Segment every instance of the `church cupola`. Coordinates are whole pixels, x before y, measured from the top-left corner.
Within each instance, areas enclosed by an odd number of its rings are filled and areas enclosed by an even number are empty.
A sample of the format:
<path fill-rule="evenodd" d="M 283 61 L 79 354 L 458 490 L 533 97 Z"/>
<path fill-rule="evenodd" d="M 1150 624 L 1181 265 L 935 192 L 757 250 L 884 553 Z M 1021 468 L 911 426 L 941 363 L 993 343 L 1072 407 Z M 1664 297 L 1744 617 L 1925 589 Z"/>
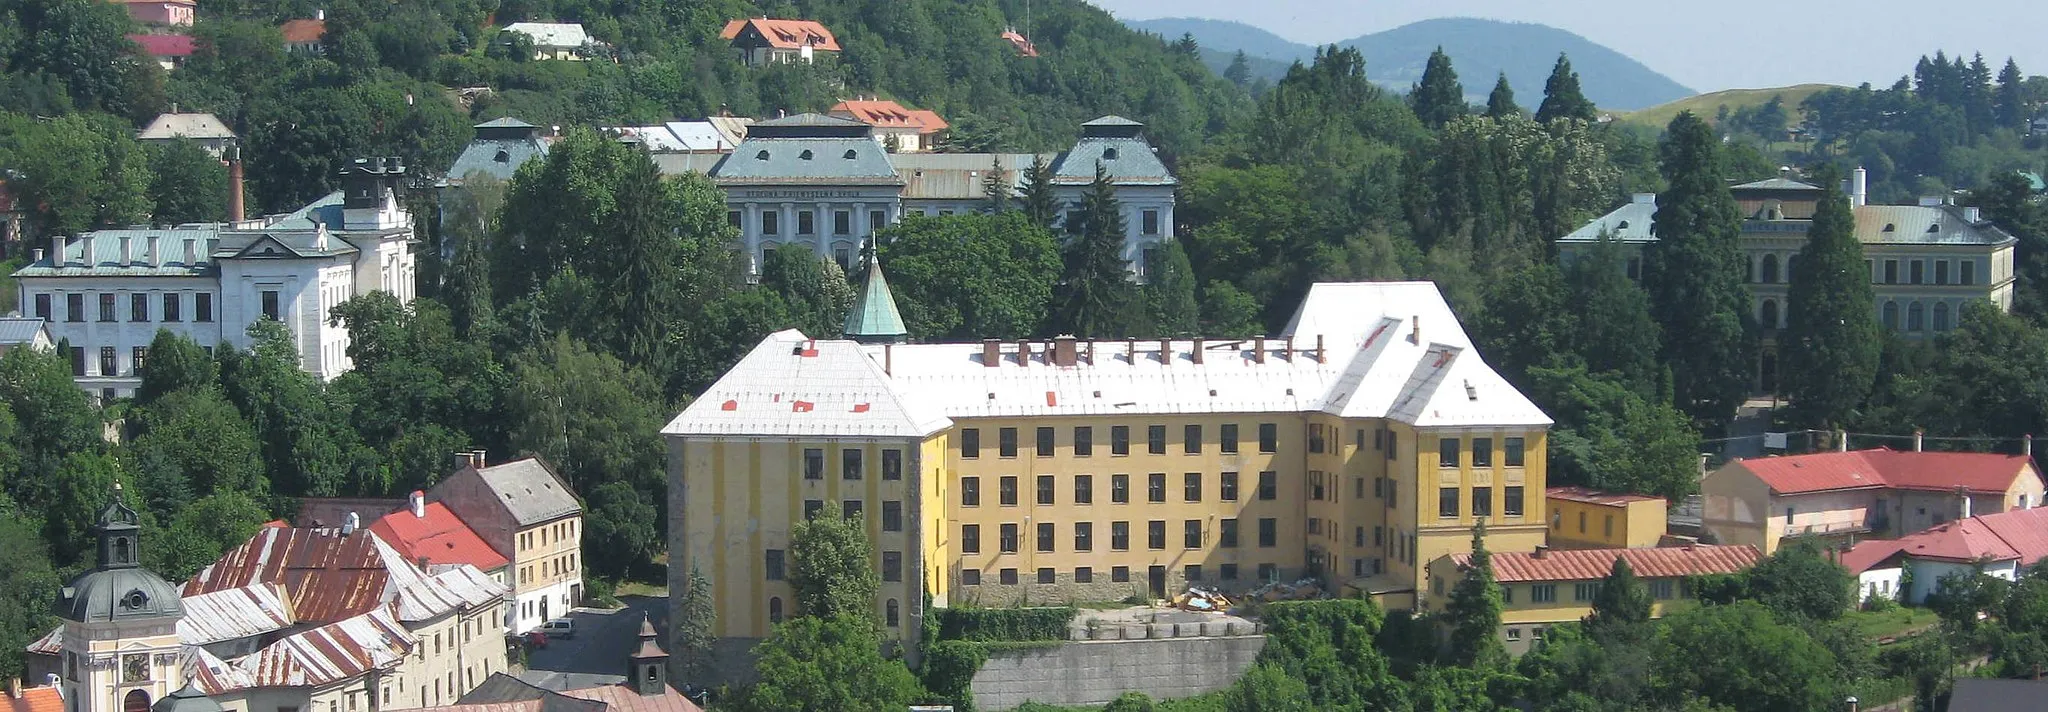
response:
<path fill-rule="evenodd" d="M 99 565 L 101 569 L 130 568 L 139 566 L 139 518 L 136 512 L 124 504 L 121 485 L 117 482 L 114 486 L 112 498 L 99 514 L 96 524 L 99 547 Z"/>
<path fill-rule="evenodd" d="M 134 619 L 182 616 L 182 610 L 177 589 L 157 575 L 141 567 L 141 539 L 138 513 L 124 503 L 122 490 L 117 482 L 109 502 L 102 510 L 95 526 L 98 543 L 98 565 L 75 579 L 62 590 L 59 611 L 67 620 L 90 623 Z"/>
<path fill-rule="evenodd" d="M 907 341 L 908 333 L 876 256 L 870 251 L 867 257 L 866 276 L 855 302 L 848 316 L 842 332 L 845 337 L 864 344 L 885 343 L 903 343 Z"/>
<path fill-rule="evenodd" d="M 631 687 L 641 696 L 655 696 L 667 694 L 670 689 L 666 681 L 666 666 L 669 655 L 657 645 L 658 633 L 644 615 L 639 634 L 640 642 L 639 648 L 630 656 L 629 678 Z"/>

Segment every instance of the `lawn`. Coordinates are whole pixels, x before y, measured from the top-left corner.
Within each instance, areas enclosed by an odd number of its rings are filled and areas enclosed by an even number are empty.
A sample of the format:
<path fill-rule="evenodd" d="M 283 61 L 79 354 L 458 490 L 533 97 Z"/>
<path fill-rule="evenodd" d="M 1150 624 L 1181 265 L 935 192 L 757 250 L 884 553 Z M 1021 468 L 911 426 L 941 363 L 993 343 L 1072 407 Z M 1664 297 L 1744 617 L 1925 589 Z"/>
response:
<path fill-rule="evenodd" d="M 1865 636 L 1872 639 L 1894 638 L 1902 634 L 1914 632 L 1933 626 L 1939 619 L 1934 613 L 1925 609 L 1901 606 L 1885 611 L 1853 611 L 1845 615 L 1844 619 L 1853 625 Z"/>

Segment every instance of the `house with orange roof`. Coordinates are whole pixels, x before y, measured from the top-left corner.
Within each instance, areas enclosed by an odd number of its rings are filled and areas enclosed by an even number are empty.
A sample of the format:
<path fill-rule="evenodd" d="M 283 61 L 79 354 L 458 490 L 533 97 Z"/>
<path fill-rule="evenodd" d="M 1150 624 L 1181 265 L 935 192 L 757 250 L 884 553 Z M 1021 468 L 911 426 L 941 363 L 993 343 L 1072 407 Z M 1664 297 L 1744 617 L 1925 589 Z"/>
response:
<path fill-rule="evenodd" d="M 874 127 L 873 134 L 894 152 L 922 152 L 936 150 L 949 124 L 934 111 L 918 109 L 907 109 L 894 101 L 869 98 L 841 101 L 829 109 L 827 115 L 861 121 Z"/>
<path fill-rule="evenodd" d="M 323 52 L 321 43 L 325 33 L 324 10 L 318 10 L 313 19 L 295 19 L 284 22 L 279 27 L 286 50 L 318 54 Z"/>
<path fill-rule="evenodd" d="M 1787 537 L 1816 536 L 1834 539 L 1891 537 L 1978 515 L 2038 507 L 2042 502 L 2044 482 L 2030 455 L 1922 451 L 1918 435 L 1912 452 L 1884 448 L 1734 460 L 1707 475 L 1702 482 L 1702 524 L 1718 543 L 1755 545 L 1768 555 Z"/>
<path fill-rule="evenodd" d="M 730 21 L 721 31 L 721 38 L 728 40 L 748 67 L 760 67 L 772 63 L 813 62 L 820 53 L 837 54 L 842 50 L 833 34 L 819 22 L 799 19 L 775 19 L 760 17 Z"/>
<path fill-rule="evenodd" d="M 1561 549 L 1633 548 L 1656 546 L 1666 532 L 1668 504 L 1663 498 L 1645 495 L 1612 493 L 1576 486 L 1550 487 L 1546 493 L 1550 514 L 1548 545 Z"/>
<path fill-rule="evenodd" d="M 1984 574 L 2010 581 L 2017 580 L 2024 570 L 2048 556 L 2048 509 L 2039 507 L 1978 516 L 1952 521 L 1894 540 L 1865 540 L 1842 554 L 1839 562 L 1858 578 L 1861 600 L 1879 597 L 1894 598 L 1917 604 L 1923 602 L 1944 577 Z"/>
<path fill-rule="evenodd" d="M 1034 44 L 1026 37 L 1012 28 L 1008 28 L 999 36 L 1005 41 L 1011 44 L 1019 57 L 1034 58 L 1040 56 Z"/>
<path fill-rule="evenodd" d="M 443 502 L 427 502 L 424 491 L 413 491 L 405 508 L 385 515 L 368 526 L 371 530 L 408 559 L 431 573 L 466 565 L 472 566 L 508 588 L 513 584 L 508 577 L 509 559 L 496 551 Z"/>
<path fill-rule="evenodd" d="M 63 712 L 66 708 L 64 700 L 58 688 L 53 685 L 48 685 L 24 689 L 19 681 L 11 681 L 4 697 L 0 697 L 0 703 L 4 703 L 4 707 L 0 707 L 0 712 Z"/>
<path fill-rule="evenodd" d="M 1518 655 L 1532 648 L 1551 625 L 1578 621 L 1590 615 L 1602 583 L 1618 559 L 1625 560 L 1653 597 L 1652 617 L 1661 616 L 1669 602 L 1692 598 L 1696 595 L 1686 580 L 1693 576 L 1740 573 L 1756 565 L 1764 556 L 1756 547 L 1745 545 L 1692 545 L 1678 547 L 1560 550 L 1538 547 L 1532 552 L 1494 552 L 1489 559 L 1503 597 L 1501 638 L 1510 653 Z M 1428 565 L 1429 589 L 1425 610 L 1442 611 L 1448 604 L 1450 591 L 1470 564 L 1470 553 L 1451 553 L 1434 560 Z"/>

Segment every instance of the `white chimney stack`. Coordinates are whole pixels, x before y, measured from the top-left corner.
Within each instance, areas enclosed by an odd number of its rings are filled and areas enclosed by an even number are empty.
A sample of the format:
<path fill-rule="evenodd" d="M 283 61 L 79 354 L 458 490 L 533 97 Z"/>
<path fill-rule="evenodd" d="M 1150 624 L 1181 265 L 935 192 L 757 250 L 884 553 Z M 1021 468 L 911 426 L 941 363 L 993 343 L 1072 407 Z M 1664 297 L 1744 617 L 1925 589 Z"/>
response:
<path fill-rule="evenodd" d="M 1924 429 L 1916 428 L 1912 436 L 1913 448 L 1914 452 L 1922 452 L 1924 449 Z"/>
<path fill-rule="evenodd" d="M 162 261 L 159 244 L 160 237 L 153 234 L 146 237 L 146 252 L 143 258 L 144 264 L 155 265 L 161 265 Z"/>
<path fill-rule="evenodd" d="M 184 240 L 184 265 L 190 267 L 197 264 L 197 247 L 196 240 L 192 238 L 188 238 Z"/>
<path fill-rule="evenodd" d="M 62 235 L 56 235 L 51 238 L 51 250 L 50 248 L 51 262 L 53 267 L 61 267 L 66 264 L 67 258 L 65 250 L 66 244 L 66 238 Z"/>
<path fill-rule="evenodd" d="M 120 263 L 124 266 L 132 264 L 133 260 L 132 245 L 132 238 L 128 236 L 124 235 L 119 238 L 120 254 Z"/>
<path fill-rule="evenodd" d="M 412 515 L 416 518 L 423 518 L 425 514 L 425 503 L 423 491 L 415 490 L 409 494 L 409 505 Z"/>
<path fill-rule="evenodd" d="M 1835 431 L 1836 448 L 1838 452 L 1847 452 L 1849 448 L 1848 440 L 1846 431 L 1839 429 Z"/>
<path fill-rule="evenodd" d="M 1849 192 L 1852 207 L 1861 207 L 1867 205 L 1867 170 L 1859 165 L 1851 173 Z"/>
<path fill-rule="evenodd" d="M 98 264 L 94 250 L 95 246 L 95 236 L 89 232 L 82 235 L 82 264 L 88 268 L 96 266 Z"/>
<path fill-rule="evenodd" d="M 344 537 L 353 534 L 360 526 L 360 517 L 358 513 L 352 511 L 345 514 L 341 532 Z"/>

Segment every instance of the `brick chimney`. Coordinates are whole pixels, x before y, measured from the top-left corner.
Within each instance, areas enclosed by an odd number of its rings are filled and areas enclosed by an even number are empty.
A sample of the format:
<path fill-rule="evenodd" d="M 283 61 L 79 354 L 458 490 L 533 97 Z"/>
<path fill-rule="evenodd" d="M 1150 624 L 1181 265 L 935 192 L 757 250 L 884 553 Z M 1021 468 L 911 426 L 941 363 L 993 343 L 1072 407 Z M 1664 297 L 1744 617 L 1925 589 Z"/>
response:
<path fill-rule="evenodd" d="M 1159 361 L 1164 366 L 1171 365 L 1173 357 L 1173 352 L 1171 346 L 1172 342 L 1168 339 L 1161 339 L 1159 342 Z"/>
<path fill-rule="evenodd" d="M 1261 364 L 1265 363 L 1266 355 L 1266 349 L 1265 338 L 1262 336 L 1254 338 L 1253 357 L 1253 362 Z"/>
<path fill-rule="evenodd" d="M 230 145 L 226 150 L 230 186 L 228 198 L 229 203 L 228 216 L 230 221 L 238 222 L 245 219 L 244 168 L 238 145 Z"/>
<path fill-rule="evenodd" d="M 1204 352 L 1205 346 L 1204 339 L 1198 337 L 1193 339 L 1190 354 L 1192 363 L 1199 365 L 1204 363 Z"/>
<path fill-rule="evenodd" d="M 1001 358 L 1001 341 L 996 339 L 984 339 L 982 343 L 982 364 L 989 369 L 999 367 Z"/>
<path fill-rule="evenodd" d="M 1078 358 L 1077 339 L 1071 335 L 1061 335 L 1053 339 L 1052 358 L 1054 365 L 1061 367 L 1074 367 L 1078 365 Z"/>

